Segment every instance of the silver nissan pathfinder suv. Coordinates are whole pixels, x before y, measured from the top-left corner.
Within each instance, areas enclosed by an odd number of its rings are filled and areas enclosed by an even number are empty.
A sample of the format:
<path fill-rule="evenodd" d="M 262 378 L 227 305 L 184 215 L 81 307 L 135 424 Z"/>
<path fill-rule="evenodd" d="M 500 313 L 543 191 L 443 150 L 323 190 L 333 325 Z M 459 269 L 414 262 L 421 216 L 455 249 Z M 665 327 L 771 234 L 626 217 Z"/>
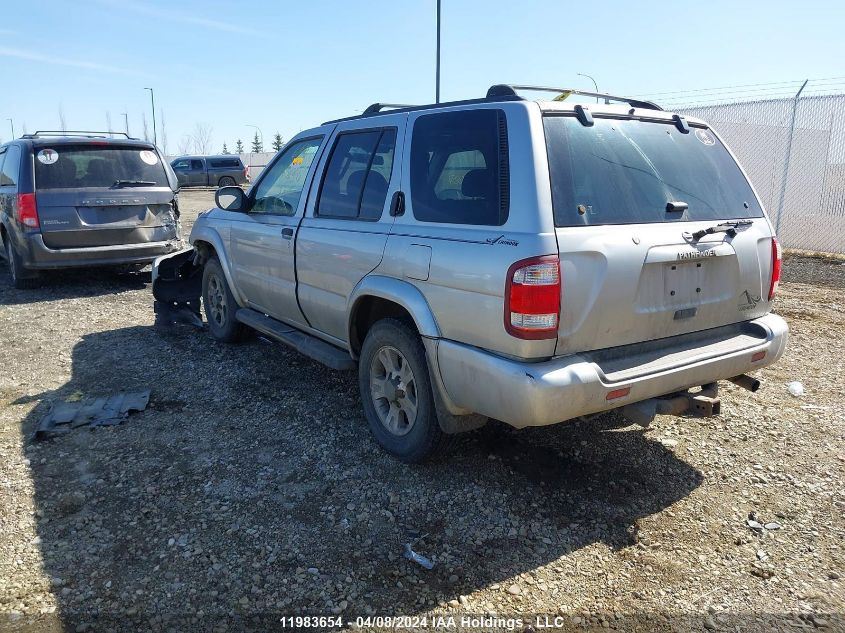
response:
<path fill-rule="evenodd" d="M 784 352 L 788 325 L 770 311 L 780 275 L 781 251 L 759 199 L 733 155 L 705 122 L 664 111 L 650 102 L 586 93 L 604 104 L 572 104 L 573 91 L 550 89 L 556 97 L 547 101 L 524 100 L 519 94 L 538 87 L 497 85 L 482 99 L 415 107 L 372 106 L 359 116 L 329 122 L 295 136 L 277 155 L 248 193 L 234 186 L 217 191 L 217 207 L 200 215 L 190 236 L 193 249 L 157 260 L 153 281 L 159 323 L 199 317 L 200 296 L 212 336 L 233 343 L 254 329 L 336 369 L 357 369 L 364 412 L 377 442 L 402 461 L 417 462 L 430 456 L 450 434 L 476 428 L 492 417 L 518 428 L 553 424 L 618 408 L 632 421 L 646 425 L 658 414 L 709 416 L 720 413 L 716 381 L 728 379 L 754 392 L 760 383 L 745 374 L 774 363 Z"/>

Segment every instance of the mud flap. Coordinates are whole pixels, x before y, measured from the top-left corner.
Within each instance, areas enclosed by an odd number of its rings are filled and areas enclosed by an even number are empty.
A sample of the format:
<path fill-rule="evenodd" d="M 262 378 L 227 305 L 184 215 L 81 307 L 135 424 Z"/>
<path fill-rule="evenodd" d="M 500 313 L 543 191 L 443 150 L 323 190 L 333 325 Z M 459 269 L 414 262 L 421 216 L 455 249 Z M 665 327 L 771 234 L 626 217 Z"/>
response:
<path fill-rule="evenodd" d="M 189 249 L 158 258 L 153 264 L 152 275 L 152 288 L 154 299 L 154 311 L 156 315 L 155 327 L 169 327 L 178 323 L 185 323 L 200 328 L 204 327 L 200 311 L 200 301 L 202 290 L 202 279 L 203 267 L 197 264 L 198 253 L 193 249 Z"/>

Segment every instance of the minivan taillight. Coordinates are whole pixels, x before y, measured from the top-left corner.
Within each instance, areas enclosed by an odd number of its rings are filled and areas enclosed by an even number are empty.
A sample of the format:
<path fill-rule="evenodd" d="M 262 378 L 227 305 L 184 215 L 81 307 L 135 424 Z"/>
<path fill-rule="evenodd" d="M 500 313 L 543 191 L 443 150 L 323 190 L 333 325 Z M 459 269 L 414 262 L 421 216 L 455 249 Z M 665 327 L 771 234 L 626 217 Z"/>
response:
<path fill-rule="evenodd" d="M 777 238 L 773 236 L 771 242 L 772 254 L 771 277 L 770 289 L 768 299 L 770 301 L 774 298 L 779 286 L 779 282 L 781 274 L 782 262 L 782 250 Z"/>
<path fill-rule="evenodd" d="M 561 282 L 560 265 L 558 256 L 542 256 L 519 261 L 512 265 L 507 272 L 505 292 L 504 323 L 506 331 L 517 338 L 534 340 L 541 339 L 553 339 L 557 337 L 561 300 Z"/>
<path fill-rule="evenodd" d="M 35 193 L 17 193 L 17 204 L 16 219 L 25 226 L 31 228 L 39 228 L 40 224 L 37 211 Z"/>

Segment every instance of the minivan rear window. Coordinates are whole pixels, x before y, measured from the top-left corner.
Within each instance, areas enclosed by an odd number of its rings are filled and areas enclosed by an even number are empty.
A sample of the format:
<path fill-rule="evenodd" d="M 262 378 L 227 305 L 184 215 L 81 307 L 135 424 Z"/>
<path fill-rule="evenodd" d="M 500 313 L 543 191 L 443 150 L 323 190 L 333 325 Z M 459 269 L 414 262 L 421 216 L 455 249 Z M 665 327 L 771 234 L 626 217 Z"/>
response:
<path fill-rule="evenodd" d="M 135 184 L 133 186 L 169 186 L 164 167 L 157 153 L 152 150 L 141 147 L 102 146 L 81 144 L 67 145 L 62 144 L 51 147 L 35 148 L 35 182 L 38 189 L 108 188 L 120 185 L 122 180 L 128 186 L 141 182 L 154 184 L 145 185 Z"/>
<path fill-rule="evenodd" d="M 748 182 L 727 150 L 715 135 L 705 128 L 691 127 L 688 133 L 683 133 L 672 123 L 649 122 L 595 117 L 593 126 L 584 126 L 575 117 L 546 115 L 544 122 L 556 226 L 569 226 L 733 219 L 761 217 L 763 212 Z M 687 203 L 686 211 L 666 211 L 669 201 Z"/>

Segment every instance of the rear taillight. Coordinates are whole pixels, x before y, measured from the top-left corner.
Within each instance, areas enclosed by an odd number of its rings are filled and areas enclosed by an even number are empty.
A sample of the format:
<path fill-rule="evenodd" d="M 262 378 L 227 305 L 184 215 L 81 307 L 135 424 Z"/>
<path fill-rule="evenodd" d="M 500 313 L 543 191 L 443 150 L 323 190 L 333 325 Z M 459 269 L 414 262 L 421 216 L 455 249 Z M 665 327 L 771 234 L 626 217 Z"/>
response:
<path fill-rule="evenodd" d="M 553 339 L 557 337 L 561 300 L 561 282 L 559 256 L 543 256 L 518 261 L 509 268 L 506 279 L 504 323 L 506 331 L 517 338 L 526 339 Z"/>
<path fill-rule="evenodd" d="M 34 193 L 17 193 L 17 204 L 16 219 L 25 226 L 31 228 L 39 228 L 40 224 L 37 211 L 36 202 L 36 198 Z"/>
<path fill-rule="evenodd" d="M 772 254 L 771 277 L 770 292 L 769 290 L 768 300 L 771 301 L 774 297 L 778 289 L 782 265 L 782 252 L 781 247 L 776 237 L 772 237 Z"/>

